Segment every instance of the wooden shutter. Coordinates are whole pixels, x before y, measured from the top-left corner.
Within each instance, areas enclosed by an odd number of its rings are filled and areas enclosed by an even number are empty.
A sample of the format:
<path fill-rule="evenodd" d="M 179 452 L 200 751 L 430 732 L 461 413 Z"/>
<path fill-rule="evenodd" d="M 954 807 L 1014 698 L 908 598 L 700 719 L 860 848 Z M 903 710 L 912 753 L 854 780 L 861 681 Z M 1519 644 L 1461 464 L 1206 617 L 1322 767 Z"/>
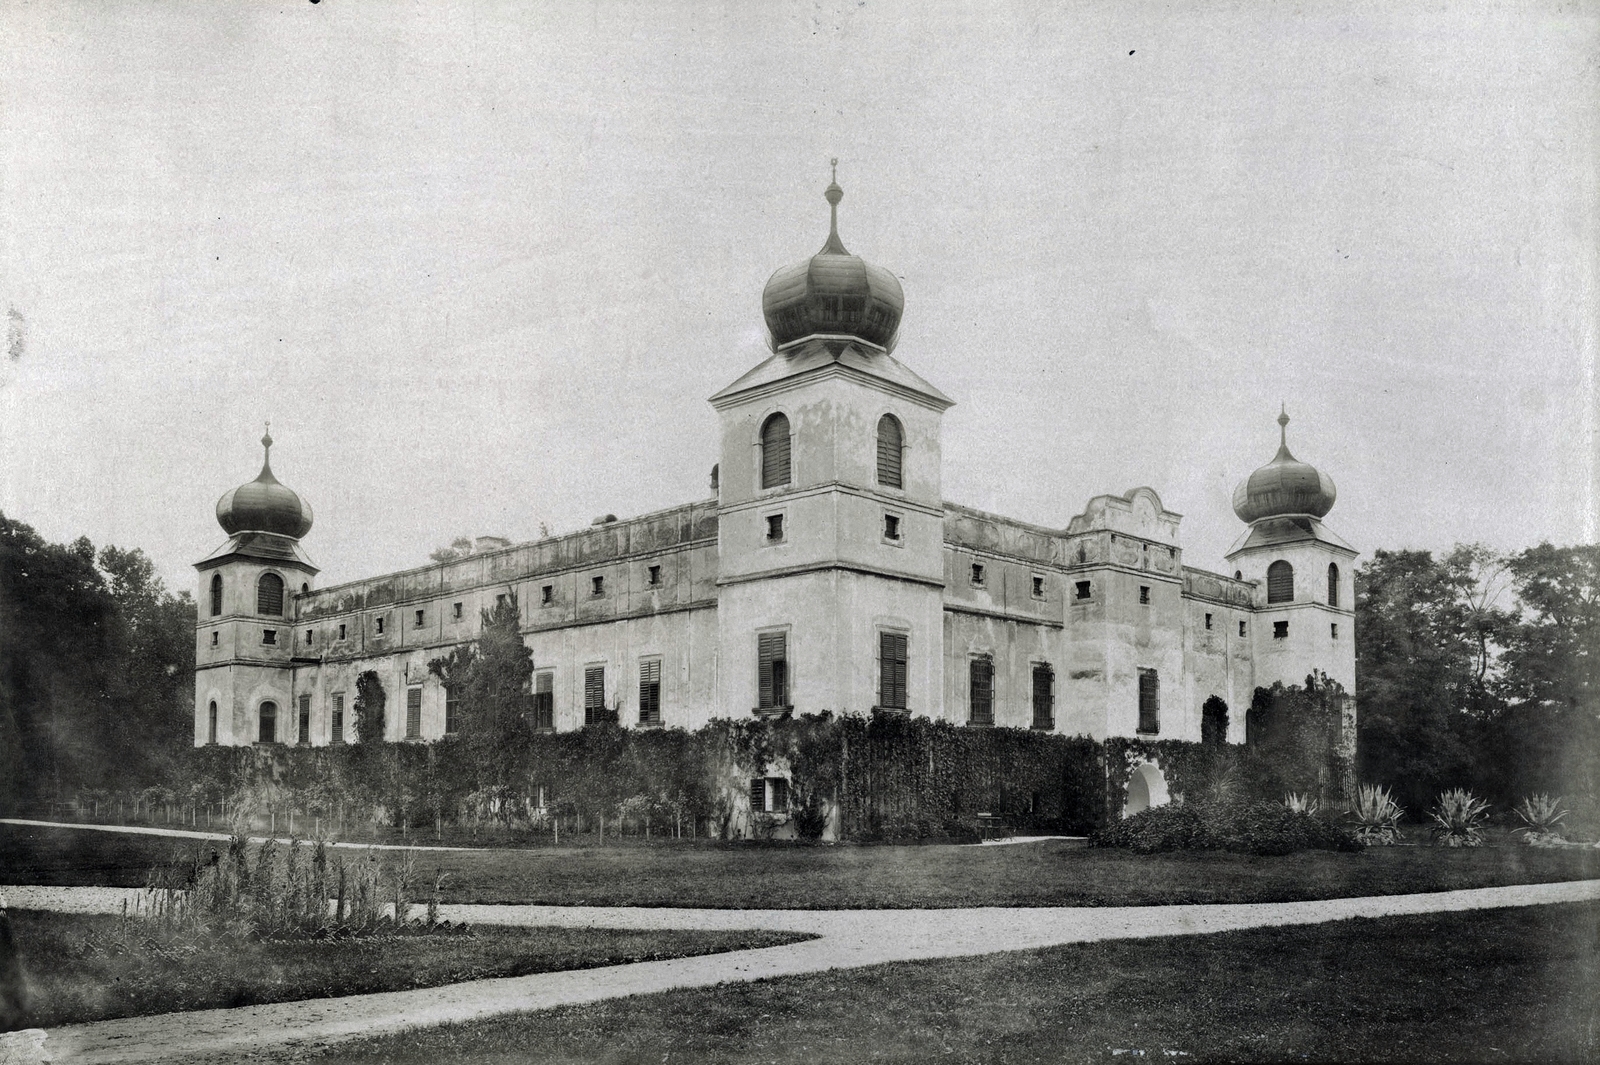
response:
<path fill-rule="evenodd" d="M 877 442 L 877 477 L 879 484 L 890 487 L 903 488 L 902 468 L 903 431 L 897 419 L 887 413 L 879 420 Z"/>
<path fill-rule="evenodd" d="M 766 801 L 766 779 L 758 777 L 750 779 L 750 794 L 752 812 L 766 812 L 767 808 Z"/>
<path fill-rule="evenodd" d="M 544 672 L 536 674 L 534 700 L 535 728 L 553 728 L 553 673 Z"/>
<path fill-rule="evenodd" d="M 276 616 L 283 613 L 284 583 L 281 577 L 272 573 L 262 574 L 258 582 L 258 614 Z"/>
<path fill-rule="evenodd" d="M 788 697 L 787 687 L 786 633 L 758 633 L 758 706 L 764 708 L 786 706 Z"/>
<path fill-rule="evenodd" d="M 791 480 L 790 445 L 790 423 L 784 414 L 774 414 L 764 423 L 761 434 L 762 468 L 761 486 L 767 488 L 789 484 Z"/>
<path fill-rule="evenodd" d="M 339 744 L 344 742 L 343 728 L 344 724 L 344 697 L 342 693 L 333 695 L 333 701 L 330 738 L 332 743 Z"/>
<path fill-rule="evenodd" d="M 1294 575 L 1292 565 L 1283 559 L 1274 562 L 1268 567 L 1267 576 L 1268 603 L 1288 603 L 1294 601 Z"/>
<path fill-rule="evenodd" d="M 594 724 L 604 709 L 604 666 L 588 667 L 585 672 L 585 724 Z"/>
<path fill-rule="evenodd" d="M 661 664 L 659 660 L 647 660 L 640 663 L 640 723 L 660 722 L 660 668 Z"/>
<path fill-rule="evenodd" d="M 789 803 L 789 781 L 784 778 L 769 778 L 772 796 L 771 809 L 775 812 L 782 812 L 788 809 Z"/>
<path fill-rule="evenodd" d="M 459 723 L 458 719 L 459 705 L 459 688 L 454 685 L 446 685 L 445 690 L 445 732 L 449 734 L 457 731 Z"/>
<path fill-rule="evenodd" d="M 979 724 L 993 724 L 993 664 L 992 659 L 981 657 L 970 661 L 970 721 Z"/>
<path fill-rule="evenodd" d="M 310 744 L 310 708 L 311 698 L 309 694 L 303 694 L 299 697 L 298 730 L 298 743 L 305 745 Z"/>
<path fill-rule="evenodd" d="M 1037 727 L 1046 728 L 1053 727 L 1053 671 L 1048 665 L 1036 664 L 1032 670 L 1033 724 Z"/>
<path fill-rule="evenodd" d="M 880 636 L 880 706 L 890 709 L 905 709 L 907 704 L 907 651 L 908 637 L 901 633 L 882 632 Z"/>
<path fill-rule="evenodd" d="M 1150 669 L 1139 669 L 1138 674 L 1138 685 L 1139 711 L 1138 732 L 1152 734 L 1159 733 L 1159 677 L 1157 671 Z"/>
<path fill-rule="evenodd" d="M 410 688 L 407 692 L 406 727 L 406 738 L 416 738 L 420 736 L 422 688 Z"/>

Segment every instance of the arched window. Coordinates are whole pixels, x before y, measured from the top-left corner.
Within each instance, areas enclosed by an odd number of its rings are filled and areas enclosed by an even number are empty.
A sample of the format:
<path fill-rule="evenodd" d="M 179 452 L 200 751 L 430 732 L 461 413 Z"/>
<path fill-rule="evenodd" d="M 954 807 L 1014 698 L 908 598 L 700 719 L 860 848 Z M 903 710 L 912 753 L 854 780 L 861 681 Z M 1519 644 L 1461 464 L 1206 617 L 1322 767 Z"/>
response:
<path fill-rule="evenodd" d="M 283 614 L 284 594 L 284 581 L 278 574 L 266 573 L 259 578 L 257 610 L 258 614 L 275 616 Z"/>
<path fill-rule="evenodd" d="M 223 580 L 221 574 L 214 574 L 210 583 L 210 612 L 213 617 L 222 614 Z"/>
<path fill-rule="evenodd" d="M 260 707 L 258 741 L 264 743 L 271 743 L 276 742 L 277 705 L 271 701 L 262 702 Z"/>
<path fill-rule="evenodd" d="M 1339 581 L 1340 577 L 1339 570 L 1336 564 L 1330 563 L 1328 567 L 1328 602 L 1330 606 L 1339 606 Z"/>
<path fill-rule="evenodd" d="M 1267 600 L 1269 604 L 1294 602 L 1294 576 L 1291 564 L 1283 560 L 1272 562 L 1267 571 Z"/>
<path fill-rule="evenodd" d="M 761 488 L 769 488 L 789 484 L 791 480 L 790 441 L 790 422 L 784 414 L 778 412 L 767 419 L 761 429 Z"/>
<path fill-rule="evenodd" d="M 214 746 L 217 742 L 218 712 L 217 704 L 214 700 L 209 702 L 208 725 L 208 743 Z"/>
<path fill-rule="evenodd" d="M 885 414 L 878 423 L 877 438 L 877 480 L 880 485 L 896 488 L 903 488 L 902 467 L 902 452 L 904 436 L 900 422 L 893 415 Z"/>

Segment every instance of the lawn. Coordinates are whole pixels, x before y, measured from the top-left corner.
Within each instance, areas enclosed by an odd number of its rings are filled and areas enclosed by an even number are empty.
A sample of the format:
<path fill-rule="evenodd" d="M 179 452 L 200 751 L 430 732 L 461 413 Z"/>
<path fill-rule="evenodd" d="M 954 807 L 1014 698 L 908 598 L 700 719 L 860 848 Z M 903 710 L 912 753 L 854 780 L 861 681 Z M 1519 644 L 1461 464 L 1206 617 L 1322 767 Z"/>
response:
<path fill-rule="evenodd" d="M 12 911 L 13 926 L 31 986 L 33 1008 L 29 1024 L 42 1027 L 92 1020 L 438 986 L 468 980 L 595 967 L 775 945 L 803 940 L 806 936 L 766 932 L 621 931 L 590 929 L 474 928 L 464 935 L 386 936 L 346 940 L 231 941 L 160 934 L 148 928 L 123 929 L 119 918 Z"/>
<path fill-rule="evenodd" d="M 1369 849 L 1360 853 L 1304 852 L 1279 858 L 1209 852 L 1143 856 L 1058 841 L 998 846 L 761 846 L 699 842 L 623 842 L 618 845 L 418 854 L 421 872 L 446 871 L 445 902 L 790 908 L 864 908 L 1089 905 L 1288 901 L 1600 878 L 1600 849 L 1538 849 L 1518 844 L 1506 830 L 1493 830 L 1485 848 L 1458 849 L 1412 846 Z M 94 831 L 0 826 L 0 881 L 11 883 L 143 886 L 149 867 L 178 853 L 194 854 L 195 842 Z"/>
<path fill-rule="evenodd" d="M 1110 942 L 962 959 L 910 963 L 638 997 L 333 1045 L 321 1050 L 268 1053 L 251 1060 L 408 1065 L 550 1063 L 848 1063 L 1146 1061 L 1597 1061 L 1600 1049 L 1600 904 L 1581 904 L 1382 919 L 1154 940 Z"/>

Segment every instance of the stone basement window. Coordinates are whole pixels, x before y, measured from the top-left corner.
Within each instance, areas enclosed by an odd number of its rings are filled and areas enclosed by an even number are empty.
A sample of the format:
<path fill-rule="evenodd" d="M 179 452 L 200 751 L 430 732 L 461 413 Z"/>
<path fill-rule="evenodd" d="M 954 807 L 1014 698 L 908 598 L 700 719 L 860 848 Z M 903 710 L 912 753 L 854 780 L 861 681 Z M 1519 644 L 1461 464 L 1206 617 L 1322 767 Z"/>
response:
<path fill-rule="evenodd" d="M 1330 623 L 1330 635 L 1332 639 L 1338 639 L 1338 623 Z"/>
<path fill-rule="evenodd" d="M 219 632 L 214 630 L 211 636 L 211 646 L 215 647 L 219 645 Z"/>
<path fill-rule="evenodd" d="M 347 637 L 347 628 L 345 624 L 339 624 L 339 640 L 344 641 Z"/>
<path fill-rule="evenodd" d="M 648 585 L 657 586 L 661 584 L 661 565 L 652 565 L 648 567 L 647 576 Z"/>
<path fill-rule="evenodd" d="M 416 610 L 414 613 L 414 628 L 422 628 L 424 625 L 425 614 L 423 610 Z"/>
<path fill-rule="evenodd" d="M 381 617 L 375 619 L 375 632 L 380 635 L 384 633 L 385 619 Z"/>
<path fill-rule="evenodd" d="M 541 604 L 548 605 L 553 602 L 553 585 L 544 585 L 541 589 Z"/>
<path fill-rule="evenodd" d="M 1213 627 L 1213 615 L 1207 612 L 1204 616 L 1204 624 L 1206 630 L 1211 630 Z"/>
<path fill-rule="evenodd" d="M 1241 620 L 1238 624 L 1239 632 L 1239 636 L 1242 638 L 1246 636 L 1246 622 Z"/>
<path fill-rule="evenodd" d="M 305 643 L 308 647 L 312 645 L 314 641 L 314 630 L 308 629 L 305 634 Z"/>
<path fill-rule="evenodd" d="M 463 604 L 459 602 L 453 603 L 453 619 L 458 621 L 463 618 Z"/>
<path fill-rule="evenodd" d="M 1045 578 L 1035 574 L 1032 578 L 1032 596 L 1037 599 L 1041 599 L 1045 597 Z"/>
<path fill-rule="evenodd" d="M 1287 620 L 1274 622 L 1274 629 L 1273 633 L 1274 639 L 1286 639 L 1288 635 L 1289 624 Z"/>

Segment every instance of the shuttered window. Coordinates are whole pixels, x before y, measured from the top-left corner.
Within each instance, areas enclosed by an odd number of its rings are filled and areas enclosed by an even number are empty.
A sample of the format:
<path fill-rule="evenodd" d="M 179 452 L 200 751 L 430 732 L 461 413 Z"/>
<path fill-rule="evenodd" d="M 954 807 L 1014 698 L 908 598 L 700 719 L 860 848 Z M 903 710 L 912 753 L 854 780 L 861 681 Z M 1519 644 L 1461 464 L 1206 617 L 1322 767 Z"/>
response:
<path fill-rule="evenodd" d="M 454 734 L 459 728 L 459 688 L 454 685 L 446 685 L 445 690 L 445 733 Z"/>
<path fill-rule="evenodd" d="M 411 739 L 420 737 L 421 717 L 422 691 L 420 687 L 414 687 L 407 690 L 406 723 L 406 738 Z"/>
<path fill-rule="evenodd" d="M 211 616 L 217 616 L 222 613 L 223 579 L 220 574 L 214 574 L 210 583 L 210 610 Z"/>
<path fill-rule="evenodd" d="M 603 719 L 605 710 L 604 673 L 604 666 L 592 666 L 585 669 L 584 708 L 586 725 L 593 724 Z"/>
<path fill-rule="evenodd" d="M 761 432 L 762 488 L 769 488 L 789 484 L 791 480 L 790 441 L 790 424 L 786 416 L 780 413 L 772 415 L 764 424 Z"/>
<path fill-rule="evenodd" d="M 903 633 L 881 632 L 880 637 L 880 679 L 879 706 L 886 709 L 905 709 L 907 705 L 908 637 Z"/>
<path fill-rule="evenodd" d="M 544 729 L 553 729 L 553 672 L 542 672 L 535 675 L 534 706 L 534 727 Z"/>
<path fill-rule="evenodd" d="M 787 676 L 787 633 L 758 633 L 758 706 L 763 709 L 788 707 L 789 703 Z"/>
<path fill-rule="evenodd" d="M 302 745 L 309 745 L 311 741 L 310 732 L 311 695 L 302 693 L 299 697 L 298 714 L 298 743 Z"/>
<path fill-rule="evenodd" d="M 789 805 L 789 780 L 780 777 L 768 778 L 770 799 L 770 811 L 775 812 L 783 812 L 787 810 Z"/>
<path fill-rule="evenodd" d="M 277 705 L 273 702 L 268 701 L 261 704 L 259 718 L 258 741 L 264 743 L 271 743 L 276 742 L 276 729 Z"/>
<path fill-rule="evenodd" d="M 767 782 L 764 776 L 750 779 L 750 799 L 752 812 L 767 812 Z"/>
<path fill-rule="evenodd" d="M 332 696 L 330 739 L 333 744 L 342 744 L 344 740 L 344 696 L 341 692 Z"/>
<path fill-rule="evenodd" d="M 1159 677 L 1157 671 L 1152 669 L 1139 669 L 1138 674 L 1139 717 L 1137 731 L 1142 734 L 1157 734 L 1159 730 Z"/>
<path fill-rule="evenodd" d="M 1328 604 L 1335 607 L 1339 606 L 1339 594 L 1340 574 L 1337 565 L 1329 563 L 1328 572 Z"/>
<path fill-rule="evenodd" d="M 661 663 L 659 659 L 641 661 L 640 668 L 639 720 L 641 724 L 659 724 L 661 720 L 660 693 Z"/>
<path fill-rule="evenodd" d="M 993 703 L 994 669 L 992 658 L 984 657 L 971 659 L 969 668 L 970 682 L 970 720 L 971 724 L 986 725 L 993 725 Z"/>
<path fill-rule="evenodd" d="M 896 488 L 903 488 L 902 467 L 903 443 L 903 431 L 900 423 L 894 416 L 886 414 L 879 420 L 877 440 L 877 480 L 880 485 Z"/>
<path fill-rule="evenodd" d="M 1267 569 L 1267 585 L 1268 595 L 1267 600 L 1269 604 L 1294 602 L 1294 575 L 1292 565 L 1283 559 L 1272 563 Z"/>
<path fill-rule="evenodd" d="M 282 614 L 284 598 L 284 583 L 281 577 L 273 573 L 267 573 L 262 575 L 258 581 L 258 595 L 257 612 L 262 615 L 277 616 Z"/>
<path fill-rule="evenodd" d="M 1054 727 L 1053 707 L 1054 691 L 1054 673 L 1050 666 L 1043 664 L 1034 664 L 1032 671 L 1032 690 L 1033 724 L 1035 728 L 1049 729 Z"/>

